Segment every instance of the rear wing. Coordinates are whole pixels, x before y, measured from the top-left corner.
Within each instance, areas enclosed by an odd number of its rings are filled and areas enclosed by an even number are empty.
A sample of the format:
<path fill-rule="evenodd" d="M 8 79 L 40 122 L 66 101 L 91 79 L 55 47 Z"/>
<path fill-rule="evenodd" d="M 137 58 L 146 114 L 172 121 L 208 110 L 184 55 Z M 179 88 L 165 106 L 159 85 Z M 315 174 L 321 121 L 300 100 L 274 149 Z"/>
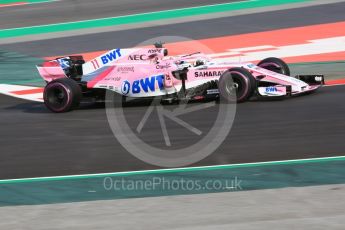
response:
<path fill-rule="evenodd" d="M 50 62 L 45 62 L 41 65 L 37 65 L 36 67 L 41 77 L 47 82 L 49 82 L 55 79 L 67 77 L 64 71 L 57 61 L 48 61 Z"/>
<path fill-rule="evenodd" d="M 41 64 L 36 66 L 40 75 L 45 81 L 49 82 L 55 79 L 62 78 L 70 77 L 73 78 L 79 78 L 83 75 L 82 70 L 82 66 L 85 62 L 82 56 L 69 56 L 67 57 L 60 57 L 53 60 L 46 61 Z"/>

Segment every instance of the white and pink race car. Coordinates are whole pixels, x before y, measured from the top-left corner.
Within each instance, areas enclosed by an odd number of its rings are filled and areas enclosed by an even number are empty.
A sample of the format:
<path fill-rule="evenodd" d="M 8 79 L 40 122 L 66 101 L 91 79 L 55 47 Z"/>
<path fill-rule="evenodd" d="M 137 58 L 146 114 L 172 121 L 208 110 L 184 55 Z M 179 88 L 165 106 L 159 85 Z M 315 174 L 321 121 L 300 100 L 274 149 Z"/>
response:
<path fill-rule="evenodd" d="M 155 48 L 114 49 L 86 63 L 81 56 L 72 56 L 59 58 L 45 62 L 37 67 L 40 74 L 47 84 L 44 90 L 44 102 L 48 109 L 54 112 L 67 112 L 79 106 L 80 101 L 84 98 L 92 98 L 96 100 L 104 100 L 106 90 L 113 91 L 123 96 L 123 98 L 129 97 L 138 98 L 149 98 L 161 96 L 162 100 L 172 102 L 182 100 L 191 100 L 220 99 L 230 102 L 243 102 L 255 97 L 267 97 L 278 98 L 308 93 L 314 91 L 324 84 L 324 75 L 299 75 L 295 77 L 290 77 L 290 70 L 286 63 L 280 59 L 271 57 L 263 60 L 256 65 L 252 63 L 238 63 L 230 62 L 225 59 L 214 61 L 202 53 L 198 53 L 176 56 L 168 56 L 168 50 L 157 44 Z"/>

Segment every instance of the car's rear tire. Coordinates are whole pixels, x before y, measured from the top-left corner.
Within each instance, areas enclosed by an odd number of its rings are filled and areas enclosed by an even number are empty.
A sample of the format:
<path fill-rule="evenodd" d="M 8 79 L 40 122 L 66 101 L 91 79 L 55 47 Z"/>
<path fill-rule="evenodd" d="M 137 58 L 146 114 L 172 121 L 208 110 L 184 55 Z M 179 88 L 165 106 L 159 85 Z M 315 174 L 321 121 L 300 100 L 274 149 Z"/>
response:
<path fill-rule="evenodd" d="M 57 113 L 61 113 L 70 111 L 78 107 L 82 96 L 81 88 L 75 81 L 69 78 L 63 78 L 57 79 L 52 81 L 47 84 L 44 90 L 44 102 L 47 108 L 53 112 Z"/>
<path fill-rule="evenodd" d="M 278 58 L 272 57 L 268 58 L 267 58 L 259 62 L 257 65 L 258 66 L 265 69 L 278 73 L 285 75 L 290 76 L 290 70 L 287 64 L 282 60 Z"/>
<path fill-rule="evenodd" d="M 247 101 L 253 94 L 255 90 L 256 86 L 256 81 L 254 77 L 247 69 L 241 68 L 235 67 L 237 68 L 232 68 L 224 72 L 221 76 L 219 80 L 218 86 L 221 100 L 227 102 L 235 102 L 233 101 L 242 102 Z"/>

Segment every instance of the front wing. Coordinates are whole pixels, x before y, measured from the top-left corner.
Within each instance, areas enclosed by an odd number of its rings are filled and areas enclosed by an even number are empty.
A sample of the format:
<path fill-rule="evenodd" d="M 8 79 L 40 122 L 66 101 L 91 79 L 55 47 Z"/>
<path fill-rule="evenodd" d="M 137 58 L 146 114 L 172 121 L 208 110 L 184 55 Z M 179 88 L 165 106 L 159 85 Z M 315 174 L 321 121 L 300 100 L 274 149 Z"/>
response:
<path fill-rule="evenodd" d="M 301 89 L 301 91 L 293 91 L 291 90 L 291 86 L 287 85 L 278 85 L 263 87 L 257 87 L 257 92 L 258 96 L 265 97 L 281 97 L 299 95 L 310 93 L 315 91 L 321 87 L 325 83 L 323 75 L 297 75 L 296 78 L 303 81 L 309 85 L 305 88 Z"/>

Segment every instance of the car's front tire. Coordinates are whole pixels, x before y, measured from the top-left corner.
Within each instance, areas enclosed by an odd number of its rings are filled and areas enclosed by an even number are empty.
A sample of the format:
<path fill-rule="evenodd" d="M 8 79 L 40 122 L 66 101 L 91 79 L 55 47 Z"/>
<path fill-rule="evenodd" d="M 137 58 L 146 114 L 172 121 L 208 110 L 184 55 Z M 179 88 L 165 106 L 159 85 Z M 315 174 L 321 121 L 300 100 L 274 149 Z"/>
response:
<path fill-rule="evenodd" d="M 220 99 L 227 102 L 232 102 L 236 101 L 239 102 L 243 102 L 249 99 L 253 94 L 255 90 L 256 86 L 256 81 L 253 75 L 247 70 L 243 68 L 239 68 L 235 67 L 237 68 L 232 68 L 224 72 L 221 76 L 219 80 L 218 86 L 220 95 Z"/>
<path fill-rule="evenodd" d="M 75 81 L 69 78 L 63 78 L 57 79 L 52 81 L 47 84 L 44 90 L 44 94 L 43 96 L 46 107 L 53 112 L 57 113 L 61 113 L 70 111 L 78 107 L 82 96 L 81 88 Z"/>
<path fill-rule="evenodd" d="M 290 76 L 290 70 L 287 64 L 282 60 L 278 58 L 272 57 L 268 58 L 267 58 L 259 62 L 257 65 L 258 66 L 265 69 L 278 73 L 285 75 Z"/>

